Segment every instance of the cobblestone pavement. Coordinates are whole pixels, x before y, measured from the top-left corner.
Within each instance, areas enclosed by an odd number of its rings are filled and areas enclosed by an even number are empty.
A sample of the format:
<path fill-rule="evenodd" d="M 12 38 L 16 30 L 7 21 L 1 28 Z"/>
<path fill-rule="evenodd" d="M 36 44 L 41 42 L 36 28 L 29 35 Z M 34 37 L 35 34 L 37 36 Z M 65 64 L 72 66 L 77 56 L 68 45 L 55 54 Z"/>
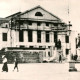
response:
<path fill-rule="evenodd" d="M 71 72 L 67 71 L 69 70 L 69 64 L 67 63 L 61 63 L 63 64 L 57 63 L 28 63 L 24 64 L 19 64 L 19 72 L 16 71 L 16 69 L 13 73 L 14 64 L 8 64 L 9 72 L 2 72 L 0 71 L 0 80 L 80 80 L 80 64 L 76 64 L 76 68 L 78 69 L 78 72 Z M 0 64 L 0 70 L 2 69 L 2 64 Z"/>

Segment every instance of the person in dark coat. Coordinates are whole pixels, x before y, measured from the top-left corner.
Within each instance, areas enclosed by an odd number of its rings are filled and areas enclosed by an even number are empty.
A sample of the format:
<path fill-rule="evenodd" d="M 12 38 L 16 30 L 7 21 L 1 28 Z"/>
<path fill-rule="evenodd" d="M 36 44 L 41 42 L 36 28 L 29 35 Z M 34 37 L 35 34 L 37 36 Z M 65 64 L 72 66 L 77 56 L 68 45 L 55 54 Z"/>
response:
<path fill-rule="evenodd" d="M 62 57 L 60 53 L 59 58 L 59 63 L 62 63 Z"/>
<path fill-rule="evenodd" d="M 16 57 L 14 61 L 15 63 L 14 69 L 13 72 L 16 68 L 18 73 L 19 70 L 18 69 L 18 59 Z"/>
<path fill-rule="evenodd" d="M 77 61 L 78 55 L 76 53 L 74 56 L 74 60 Z"/>
<path fill-rule="evenodd" d="M 8 70 L 7 59 L 5 55 L 2 55 L 2 60 L 3 58 L 2 63 L 3 61 L 2 73 L 4 71 L 8 72 Z"/>
<path fill-rule="evenodd" d="M 60 38 L 57 43 L 57 49 L 61 49 L 61 43 Z"/>
<path fill-rule="evenodd" d="M 74 57 L 72 53 L 71 56 L 71 60 L 74 60 Z"/>

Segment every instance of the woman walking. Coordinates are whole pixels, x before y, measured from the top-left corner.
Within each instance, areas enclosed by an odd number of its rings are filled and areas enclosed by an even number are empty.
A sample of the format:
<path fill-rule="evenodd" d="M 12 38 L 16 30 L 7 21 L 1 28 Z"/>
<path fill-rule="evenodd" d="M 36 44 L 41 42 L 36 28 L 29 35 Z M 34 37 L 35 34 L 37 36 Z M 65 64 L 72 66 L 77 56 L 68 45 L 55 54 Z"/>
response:
<path fill-rule="evenodd" d="M 3 63 L 2 72 L 4 71 L 8 72 L 7 60 L 6 56 L 4 55 L 2 55 L 3 62 L 2 60 Z"/>

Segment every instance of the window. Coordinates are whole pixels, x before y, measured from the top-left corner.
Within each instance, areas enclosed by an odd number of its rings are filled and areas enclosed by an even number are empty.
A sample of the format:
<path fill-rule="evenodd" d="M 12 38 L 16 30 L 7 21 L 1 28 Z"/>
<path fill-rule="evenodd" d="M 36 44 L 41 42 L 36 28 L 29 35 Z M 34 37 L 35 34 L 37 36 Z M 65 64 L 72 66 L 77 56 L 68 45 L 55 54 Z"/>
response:
<path fill-rule="evenodd" d="M 55 23 L 52 25 L 57 26 L 58 26 L 58 23 Z"/>
<path fill-rule="evenodd" d="M 39 46 L 39 48 L 42 48 L 42 46 Z"/>
<path fill-rule="evenodd" d="M 37 31 L 37 42 L 39 42 L 40 44 L 41 40 L 41 31 Z"/>
<path fill-rule="evenodd" d="M 35 16 L 43 16 L 41 12 L 37 12 L 36 11 Z"/>
<path fill-rule="evenodd" d="M 49 50 L 51 47 L 52 46 L 48 46 Z"/>
<path fill-rule="evenodd" d="M 23 25 L 23 21 L 19 21 L 19 24 L 22 25 Z"/>
<path fill-rule="evenodd" d="M 57 37 L 58 39 L 57 33 L 58 32 L 54 32 L 54 42 L 57 42 Z"/>
<path fill-rule="evenodd" d="M 20 45 L 20 48 L 25 48 L 25 46 L 24 45 Z"/>
<path fill-rule="evenodd" d="M 31 21 L 27 22 L 30 24 L 28 25 L 32 25 L 32 22 Z"/>
<path fill-rule="evenodd" d="M 32 42 L 32 31 L 30 29 L 28 32 L 28 42 Z"/>
<path fill-rule="evenodd" d="M 32 47 L 34 46 L 29 46 L 30 49 L 34 48 Z"/>
<path fill-rule="evenodd" d="M 55 47 L 57 47 L 58 37 L 58 36 L 57 32 L 54 32 L 54 37 Z"/>
<path fill-rule="evenodd" d="M 23 30 L 20 30 L 19 33 L 19 42 L 23 42 Z"/>
<path fill-rule="evenodd" d="M 49 42 L 49 31 L 47 31 L 46 34 L 46 42 Z"/>
<path fill-rule="evenodd" d="M 52 57 L 51 53 L 49 52 L 48 51 L 48 56 L 51 57 Z"/>
<path fill-rule="evenodd" d="M 46 23 L 46 26 L 49 26 L 49 23 Z"/>
<path fill-rule="evenodd" d="M 66 55 L 70 54 L 69 53 L 69 49 L 66 49 Z"/>
<path fill-rule="evenodd" d="M 37 22 L 37 26 L 40 26 L 42 24 L 39 22 Z"/>
<path fill-rule="evenodd" d="M 8 27 L 7 23 L 6 25 L 6 29 Z"/>
<path fill-rule="evenodd" d="M 69 43 L 69 36 L 66 35 L 65 38 L 65 42 L 68 43 Z"/>
<path fill-rule="evenodd" d="M 7 41 L 7 33 L 3 33 L 3 41 Z"/>

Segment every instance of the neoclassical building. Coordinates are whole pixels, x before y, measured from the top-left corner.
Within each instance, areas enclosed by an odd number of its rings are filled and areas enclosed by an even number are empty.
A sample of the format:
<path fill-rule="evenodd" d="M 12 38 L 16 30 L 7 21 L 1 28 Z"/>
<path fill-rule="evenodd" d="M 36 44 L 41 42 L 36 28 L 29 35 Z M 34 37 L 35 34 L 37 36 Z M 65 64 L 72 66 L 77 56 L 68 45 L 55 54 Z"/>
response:
<path fill-rule="evenodd" d="M 33 50 L 37 51 L 37 49 L 42 49 L 43 53 L 43 55 L 42 53 L 43 57 L 44 61 L 46 59 L 55 59 L 53 58 L 58 57 L 59 54 L 62 54 L 65 58 L 70 52 L 71 47 L 70 40 L 70 32 L 69 28 L 70 24 L 68 25 L 61 20 L 60 18 L 53 14 L 49 12 L 40 6 L 37 6 L 33 8 L 24 12 L 19 12 L 6 17 L 6 18 L 0 20 L 0 49 L 5 48 L 10 48 L 12 47 L 15 51 L 15 49 L 19 49 L 19 48 L 23 50 L 28 50 L 26 49 L 30 50 L 35 51 Z M 60 43 L 58 46 L 58 42 L 60 39 Z M 59 50 L 58 48 L 59 46 Z"/>

